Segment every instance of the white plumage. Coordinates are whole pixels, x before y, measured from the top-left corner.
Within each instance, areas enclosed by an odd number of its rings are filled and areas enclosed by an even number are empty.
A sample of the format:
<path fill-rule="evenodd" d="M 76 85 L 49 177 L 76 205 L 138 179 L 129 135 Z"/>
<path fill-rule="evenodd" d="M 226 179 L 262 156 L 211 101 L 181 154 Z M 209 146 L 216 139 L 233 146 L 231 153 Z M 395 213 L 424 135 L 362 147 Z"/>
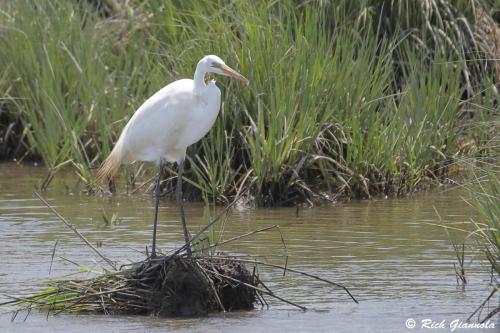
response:
<path fill-rule="evenodd" d="M 210 129 L 213 125 L 220 109 L 221 101 L 221 93 L 213 80 L 205 85 L 204 78 L 205 74 L 209 72 L 232 76 L 243 81 L 247 81 L 243 76 L 231 69 L 217 56 L 212 55 L 202 58 L 197 66 L 194 79 L 182 79 L 171 83 L 164 87 L 147 100 L 134 114 L 123 130 L 109 157 L 105 161 L 99 170 L 98 175 L 100 179 L 114 175 L 122 163 L 130 163 L 136 161 L 151 161 L 158 162 L 162 159 L 171 162 L 181 162 L 185 157 L 187 147 L 201 139 Z"/>
<path fill-rule="evenodd" d="M 152 257 L 156 257 L 156 234 L 159 198 L 160 176 L 163 161 L 176 162 L 178 166 L 178 175 L 176 196 L 179 207 L 186 245 L 189 244 L 189 233 L 185 222 L 182 198 L 182 180 L 183 165 L 187 147 L 201 139 L 210 129 L 213 125 L 219 112 L 221 104 L 221 93 L 213 81 L 206 84 L 204 79 L 206 73 L 210 72 L 230 76 L 248 83 L 247 79 L 229 67 L 218 56 L 210 55 L 200 59 L 195 71 L 194 80 L 186 79 L 179 80 L 169 84 L 157 92 L 151 97 L 138 109 L 127 123 L 113 149 L 98 171 L 98 178 L 101 182 L 106 178 L 114 175 L 122 163 L 130 163 L 136 161 L 152 161 L 158 163 L 158 172 L 156 181 L 154 223 L 153 232 Z M 187 245 L 187 254 L 191 256 L 191 249 Z"/>
<path fill-rule="evenodd" d="M 129 163 L 137 160 L 142 161 L 158 161 L 161 157 L 170 162 L 180 162 L 185 156 L 186 148 L 199 140 L 207 133 L 212 126 L 218 114 L 220 107 L 220 90 L 212 83 L 203 88 L 201 92 L 195 92 L 193 80 L 184 79 L 171 83 L 156 93 L 137 110 L 124 129 L 116 145 L 120 152 L 119 157 L 122 163 Z"/>

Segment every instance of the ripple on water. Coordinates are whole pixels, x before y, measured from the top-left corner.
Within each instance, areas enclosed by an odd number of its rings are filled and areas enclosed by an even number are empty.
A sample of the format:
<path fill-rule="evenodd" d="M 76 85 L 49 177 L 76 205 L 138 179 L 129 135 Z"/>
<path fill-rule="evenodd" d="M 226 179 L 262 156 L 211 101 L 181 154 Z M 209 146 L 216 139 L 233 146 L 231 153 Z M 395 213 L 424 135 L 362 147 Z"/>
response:
<path fill-rule="evenodd" d="M 216 332 L 223 330 L 254 331 L 320 331 L 327 327 L 333 330 L 357 332 L 364 330 L 401 332 L 406 318 L 432 317 L 437 320 L 465 318 L 487 293 L 483 283 L 487 278 L 476 263 L 471 265 L 468 272 L 471 283 L 464 289 L 456 286 L 453 268 L 454 255 L 446 235 L 441 228 L 431 225 L 437 222 L 436 209 L 447 223 L 466 221 L 472 213 L 455 190 L 442 193 L 426 193 L 413 198 L 347 203 L 334 206 L 300 210 L 297 217 L 295 208 L 241 210 L 232 212 L 225 227 L 224 240 L 262 227 L 278 224 L 286 241 L 286 252 L 276 229 L 231 243 L 222 249 L 228 252 L 251 255 L 268 260 L 275 264 L 284 264 L 284 253 L 289 255 L 288 266 L 344 284 L 361 302 L 355 306 L 343 291 L 288 272 L 285 277 L 280 269 L 260 267 L 260 275 L 277 293 L 293 301 L 309 306 L 313 310 L 303 313 L 273 300 L 271 309 L 194 319 L 164 319 L 128 317 L 62 316 L 46 320 L 43 314 L 33 314 L 26 323 L 11 324 L 6 316 L 0 317 L 0 332 L 19 330 L 27 332 L 136 331 L 160 332 L 166 330 Z M 72 273 L 83 267 L 99 268 L 104 265 L 56 218 L 32 196 L 33 186 L 46 175 L 43 169 L 0 164 L 0 178 L 0 257 L 2 261 L 0 276 L 0 294 L 29 293 L 40 290 L 39 280 Z M 125 262 L 139 259 L 151 236 L 152 207 L 150 197 L 120 195 L 110 198 L 66 194 L 66 186 L 58 185 L 56 176 L 55 183 L 45 195 L 50 198 L 50 202 L 93 243 L 102 243 L 101 249 L 107 256 Z M 159 244 L 166 251 L 182 246 L 182 234 L 174 202 L 164 200 L 160 209 Z M 186 204 L 187 221 L 193 232 L 207 224 L 207 211 L 199 204 Z M 102 214 L 110 215 L 115 212 L 119 214 L 119 224 L 106 227 Z M 49 270 L 53 249 L 57 240 L 58 244 L 51 274 Z"/>

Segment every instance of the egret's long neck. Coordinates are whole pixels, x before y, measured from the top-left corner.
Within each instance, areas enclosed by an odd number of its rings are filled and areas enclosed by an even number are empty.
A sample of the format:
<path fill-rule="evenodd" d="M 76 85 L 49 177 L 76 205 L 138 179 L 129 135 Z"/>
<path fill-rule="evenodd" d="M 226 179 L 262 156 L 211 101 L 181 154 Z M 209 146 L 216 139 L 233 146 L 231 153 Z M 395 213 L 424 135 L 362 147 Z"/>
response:
<path fill-rule="evenodd" d="M 198 66 L 195 72 L 194 77 L 194 86 L 195 92 L 200 92 L 206 87 L 205 80 L 205 76 L 206 72 L 203 70 L 198 67 L 200 66 Z"/>

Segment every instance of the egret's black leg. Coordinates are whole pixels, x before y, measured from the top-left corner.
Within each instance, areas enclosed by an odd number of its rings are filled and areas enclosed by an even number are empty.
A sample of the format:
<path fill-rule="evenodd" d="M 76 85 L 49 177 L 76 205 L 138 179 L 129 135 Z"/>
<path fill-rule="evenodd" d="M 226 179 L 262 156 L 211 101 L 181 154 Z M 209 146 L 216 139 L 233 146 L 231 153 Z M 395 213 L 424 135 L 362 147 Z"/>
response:
<path fill-rule="evenodd" d="M 162 170 L 163 163 L 163 159 L 160 159 L 158 166 L 158 167 L 155 190 L 155 206 L 154 215 L 153 234 L 152 249 L 151 254 L 151 258 L 155 258 L 157 254 L 156 253 L 156 244 L 157 224 L 158 212 L 160 193 L 160 186 Z"/>
<path fill-rule="evenodd" d="M 189 238 L 189 234 L 185 220 L 184 207 L 183 209 L 182 186 L 182 176 L 184 169 L 184 159 L 178 163 L 178 176 L 176 190 L 176 198 L 178 206 L 179 206 L 181 222 L 183 229 L 184 236 L 186 244 L 188 244 L 186 249 L 188 257 L 192 257 L 191 246 L 189 243 L 190 239 Z"/>

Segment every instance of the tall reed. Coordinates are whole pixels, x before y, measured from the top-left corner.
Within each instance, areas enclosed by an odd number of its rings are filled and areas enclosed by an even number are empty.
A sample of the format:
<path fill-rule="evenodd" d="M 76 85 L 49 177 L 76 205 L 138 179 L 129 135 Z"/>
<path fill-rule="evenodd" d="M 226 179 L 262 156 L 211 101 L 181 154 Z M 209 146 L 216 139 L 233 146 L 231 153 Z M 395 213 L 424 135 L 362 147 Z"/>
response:
<path fill-rule="evenodd" d="M 226 202 L 246 188 L 259 205 L 286 204 L 331 193 L 351 197 L 404 193 L 419 187 L 426 179 L 440 180 L 446 166 L 457 152 L 456 135 L 480 136 L 485 141 L 492 135 L 486 128 L 469 124 L 493 119 L 494 112 L 477 112 L 473 121 L 461 122 L 464 108 L 492 110 L 496 96 L 493 73 L 488 66 L 479 80 L 464 80 L 464 66 L 467 59 L 459 54 L 439 51 L 448 45 L 439 37 L 422 49 L 415 41 L 413 26 L 422 23 L 421 36 L 427 29 L 425 21 L 395 20 L 399 1 L 382 8 L 372 1 L 350 2 L 244 1 L 166 1 L 126 2 L 124 10 L 107 17 L 90 2 L 14 0 L 0 5 L 0 90 L 2 121 L 19 121 L 25 130 L 31 157 L 42 159 L 51 171 L 72 164 L 81 177 L 92 185 L 92 170 L 109 152 L 126 122 L 143 101 L 168 82 L 192 75 L 197 62 L 204 54 L 218 54 L 252 81 L 248 88 L 217 77 L 223 94 L 222 112 L 210 133 L 200 142 L 189 149 L 189 169 L 186 175 L 192 192 L 208 201 Z M 473 27 L 474 19 L 447 15 L 442 27 L 446 37 L 464 49 L 472 46 L 470 37 L 462 40 L 450 32 L 454 22 L 466 20 L 458 30 Z M 435 12 L 446 7 L 431 7 L 433 33 L 441 26 Z M 464 2 L 467 16 L 475 9 L 473 0 Z M 463 91 L 483 92 L 471 96 L 463 101 Z"/>

